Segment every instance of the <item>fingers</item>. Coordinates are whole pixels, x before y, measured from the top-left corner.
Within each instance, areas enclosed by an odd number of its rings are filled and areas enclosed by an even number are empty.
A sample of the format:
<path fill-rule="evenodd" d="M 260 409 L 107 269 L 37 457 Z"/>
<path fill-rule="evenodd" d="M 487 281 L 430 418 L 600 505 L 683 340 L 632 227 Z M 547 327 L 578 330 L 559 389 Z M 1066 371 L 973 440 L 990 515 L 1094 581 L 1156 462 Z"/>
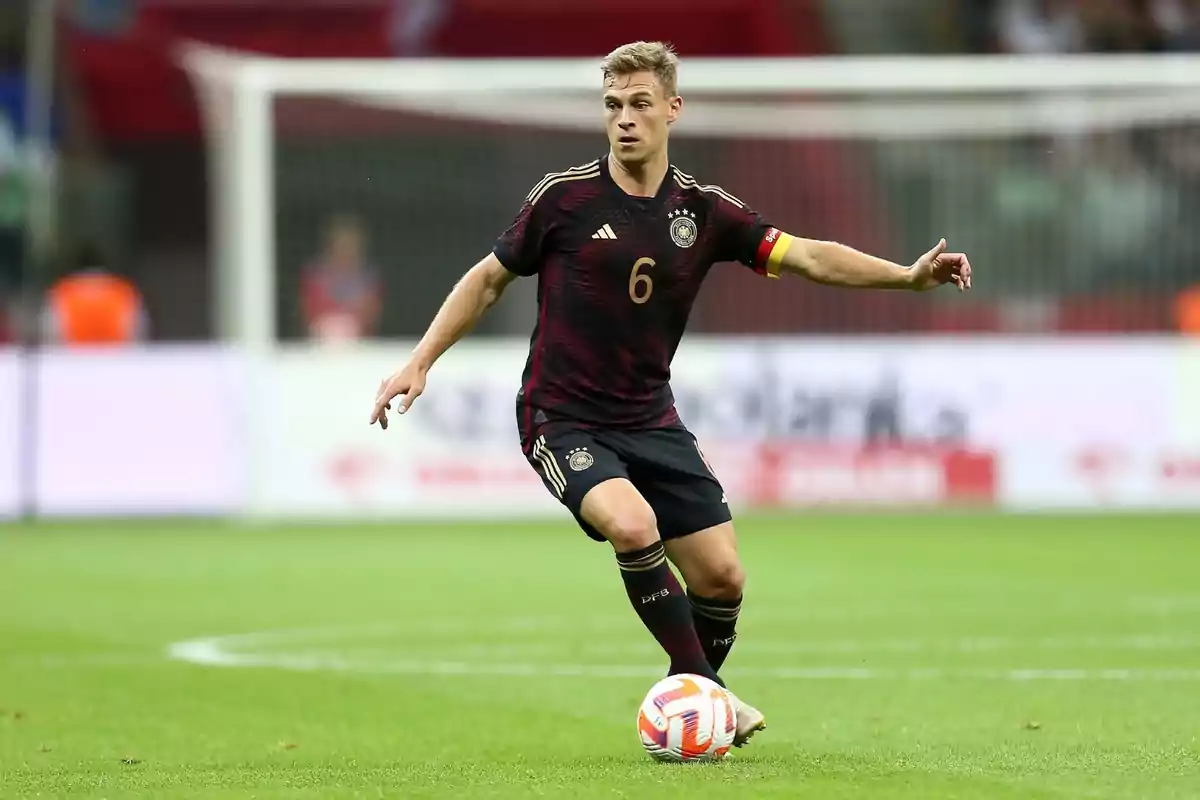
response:
<path fill-rule="evenodd" d="M 966 255 L 961 253 L 954 253 L 941 255 L 941 260 L 949 265 L 951 270 L 951 279 L 962 292 L 971 289 L 971 267 Z"/>
<path fill-rule="evenodd" d="M 385 382 L 384 387 L 376 399 L 370 419 L 370 424 L 379 424 L 382 429 L 387 430 L 389 422 L 387 412 L 392 409 L 392 400 L 399 398 L 395 409 L 398 414 L 403 415 L 408 411 L 412 404 L 423 392 L 423 387 L 415 385 L 407 387 L 403 387 Z"/>
<path fill-rule="evenodd" d="M 381 428 L 387 430 L 389 422 L 387 411 L 393 410 L 392 402 L 398 398 L 395 408 L 396 413 L 404 415 L 415 401 L 424 391 L 424 375 L 418 371 L 414 374 L 413 370 L 406 368 L 388 377 L 380 383 L 370 419 L 370 424 L 379 423 Z"/>
<path fill-rule="evenodd" d="M 971 287 L 971 279 L 972 275 L 971 266 L 965 253 L 948 253 L 940 252 L 936 257 L 934 264 L 934 271 L 942 283 L 952 283 L 962 291 L 968 291 Z M 944 246 L 945 240 L 939 243 L 939 247 Z M 930 253 L 937 252 L 937 247 Z"/>
<path fill-rule="evenodd" d="M 946 239 L 942 238 L 924 257 L 928 261 L 932 262 L 938 258 L 945 250 L 947 245 Z"/>
<path fill-rule="evenodd" d="M 385 379 L 381 381 L 376 393 L 376 397 L 370 417 L 369 424 L 373 425 L 378 422 L 384 430 L 387 426 L 387 422 L 385 410 L 388 405 L 385 394 L 389 380 Z"/>
<path fill-rule="evenodd" d="M 406 413 L 413 403 L 422 393 L 422 388 L 414 384 L 402 397 L 398 406 L 398 413 L 402 414 Z"/>
<path fill-rule="evenodd" d="M 382 429 L 387 430 L 388 424 L 387 411 L 391 409 L 391 400 L 398 394 L 398 390 L 392 385 L 390 380 L 385 379 L 381 384 L 377 394 L 370 420 L 370 424 L 379 423 Z"/>
<path fill-rule="evenodd" d="M 971 266 L 967 257 L 964 253 L 946 253 L 947 241 L 944 237 L 917 263 L 927 265 L 931 272 L 932 285 L 952 283 L 962 292 L 970 290 L 972 281 L 972 273 Z"/>
<path fill-rule="evenodd" d="M 391 407 L 390 402 L 380 395 L 374 404 L 369 424 L 379 423 L 383 429 L 387 428 L 387 412 Z"/>

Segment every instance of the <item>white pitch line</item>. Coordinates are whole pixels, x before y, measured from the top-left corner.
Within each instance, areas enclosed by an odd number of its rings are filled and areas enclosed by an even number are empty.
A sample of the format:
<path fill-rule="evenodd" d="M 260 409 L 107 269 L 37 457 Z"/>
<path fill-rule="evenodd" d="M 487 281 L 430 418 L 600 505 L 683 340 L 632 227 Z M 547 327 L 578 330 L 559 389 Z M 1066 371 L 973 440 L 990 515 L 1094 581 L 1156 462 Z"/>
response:
<path fill-rule="evenodd" d="M 755 638 L 751 632 L 739 640 L 738 652 L 745 653 L 814 655 L 829 654 L 878 654 L 991 653 L 1005 651 L 1062 651 L 1105 650 L 1146 652 L 1200 650 L 1200 636 L 1181 636 L 1140 635 L 1111 637 L 1091 636 L 1052 636 L 1024 639 L 1009 637 L 972 637 L 937 639 L 899 638 L 798 641 L 762 640 Z M 640 644 L 586 645 L 577 651 L 590 655 L 641 654 L 658 652 L 653 642 Z M 502 646 L 492 651 L 486 646 L 478 646 L 479 652 L 491 655 L 513 649 L 512 646 Z"/>
<path fill-rule="evenodd" d="M 1041 651 L 1062 653 L 1092 651 L 1147 652 L 1200 652 L 1200 637 L 1181 636 L 1069 637 L 1044 637 L 1029 639 L 997 637 L 978 637 L 939 639 L 910 639 L 783 641 L 759 638 L 748 632 L 738 644 L 738 653 L 775 656 L 885 655 L 910 654 L 932 656 L 952 654 L 962 655 Z M 438 647 L 425 640 L 423 649 L 436 655 L 475 660 L 552 658 L 564 652 L 563 644 L 543 641 L 492 643 Z M 607 658 L 655 656 L 661 650 L 651 641 L 640 642 L 590 643 L 571 647 L 569 651 L 578 656 Z M 356 660 L 395 656 L 396 646 L 360 646 L 356 643 L 348 648 L 336 650 L 339 655 Z"/>
<path fill-rule="evenodd" d="M 410 659 L 390 661 L 357 661 L 334 654 L 314 653 L 267 653 L 237 652 L 227 649 L 227 643 L 253 644 L 254 633 L 227 637 L 210 637 L 177 642 L 168 647 L 167 654 L 170 659 L 205 666 L 227 668 L 272 668 L 290 671 L 443 676 L 544 677 L 577 677 L 600 678 L 662 677 L 662 665 L 607 665 L 567 663 L 507 663 Z M 1182 668 L 1015 668 L 1009 669 L 924 667 L 902 668 L 874 668 L 829 666 L 808 668 L 777 667 L 767 668 L 746 667 L 730 670 L 730 675 L 789 680 L 851 680 L 874 681 L 977 680 L 1018 682 L 1051 681 L 1200 682 L 1200 669 Z"/>
<path fill-rule="evenodd" d="M 1076 650 L 1179 651 L 1200 650 L 1200 635 L 1176 635 L 1156 633 L 1138 633 L 1115 635 L 1049 635 L 1024 638 L 1007 635 L 978 635 L 953 637 L 894 637 L 829 639 L 817 634 L 808 639 L 802 629 L 791 641 L 757 635 L 753 626 L 745 626 L 738 651 L 770 654 L 804 654 L 977 653 L 1011 650 Z M 358 644 L 420 634 L 426 642 L 441 638 L 439 634 L 455 634 L 455 639 L 485 627 L 489 633 L 543 633 L 538 642 L 508 640 L 505 644 L 478 644 L 454 650 L 477 656 L 542 655 L 561 649 L 545 642 L 545 634 L 578 630 L 578 620 L 555 616 L 522 616 L 494 620 L 483 626 L 472 620 L 459 617 L 341 626 L 283 629 L 215 637 L 226 650 L 256 649 L 271 645 L 298 644 L 302 646 L 357 640 L 351 649 L 360 653 L 365 649 Z M 572 650 L 589 655 L 639 655 L 659 652 L 652 642 L 585 644 Z M 588 627 L 627 628 L 629 620 L 604 617 L 588 620 Z"/>

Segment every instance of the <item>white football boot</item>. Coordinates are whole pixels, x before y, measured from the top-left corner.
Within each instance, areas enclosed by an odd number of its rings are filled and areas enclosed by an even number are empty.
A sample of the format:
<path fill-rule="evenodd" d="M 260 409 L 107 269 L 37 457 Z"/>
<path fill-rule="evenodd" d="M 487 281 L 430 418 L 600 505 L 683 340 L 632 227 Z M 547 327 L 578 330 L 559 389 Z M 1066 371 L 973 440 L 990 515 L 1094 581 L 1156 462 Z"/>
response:
<path fill-rule="evenodd" d="M 736 718 L 736 730 L 733 745 L 740 748 L 757 732 L 766 728 L 765 715 L 757 709 L 743 702 L 730 691 L 729 695 L 733 701 Z"/>

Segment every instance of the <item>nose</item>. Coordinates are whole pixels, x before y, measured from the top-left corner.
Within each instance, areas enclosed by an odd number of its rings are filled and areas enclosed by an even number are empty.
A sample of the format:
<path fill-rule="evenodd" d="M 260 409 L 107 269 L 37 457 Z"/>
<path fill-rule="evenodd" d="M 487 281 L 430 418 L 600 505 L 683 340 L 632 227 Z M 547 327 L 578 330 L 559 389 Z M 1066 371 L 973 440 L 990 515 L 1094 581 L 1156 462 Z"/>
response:
<path fill-rule="evenodd" d="M 634 126 L 634 121 L 630 116 L 629 108 L 625 108 L 622 112 L 621 116 L 617 123 L 622 130 L 628 130 Z"/>

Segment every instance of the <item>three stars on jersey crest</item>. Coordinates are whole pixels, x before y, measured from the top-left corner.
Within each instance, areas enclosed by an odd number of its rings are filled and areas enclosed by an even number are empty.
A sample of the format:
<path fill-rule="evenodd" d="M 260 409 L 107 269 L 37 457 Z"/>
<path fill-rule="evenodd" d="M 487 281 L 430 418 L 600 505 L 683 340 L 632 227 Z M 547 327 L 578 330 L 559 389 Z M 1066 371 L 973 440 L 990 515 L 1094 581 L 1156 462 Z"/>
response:
<path fill-rule="evenodd" d="M 670 234 L 673 241 L 676 245 L 682 248 L 690 247 L 696 239 L 698 234 L 697 226 L 695 221 L 696 215 L 685 209 L 678 209 L 668 213 L 668 218 L 670 222 Z"/>

